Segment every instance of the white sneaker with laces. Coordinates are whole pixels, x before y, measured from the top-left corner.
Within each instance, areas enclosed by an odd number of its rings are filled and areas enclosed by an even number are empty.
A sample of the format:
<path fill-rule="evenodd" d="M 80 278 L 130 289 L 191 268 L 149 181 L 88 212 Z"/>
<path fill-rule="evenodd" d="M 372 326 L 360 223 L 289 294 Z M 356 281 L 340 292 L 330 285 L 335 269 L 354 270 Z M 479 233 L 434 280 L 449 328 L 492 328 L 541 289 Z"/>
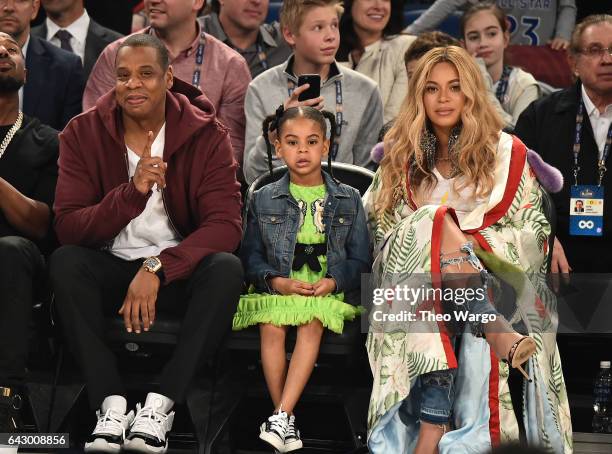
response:
<path fill-rule="evenodd" d="M 93 432 L 85 443 L 84 452 L 91 452 L 119 453 L 126 437 L 126 432 L 135 416 L 133 411 L 125 415 L 109 407 L 104 413 L 100 409 L 96 412 L 98 419 L 97 423 Z"/>
<path fill-rule="evenodd" d="M 174 416 L 174 411 L 167 414 L 161 410 L 161 402 L 157 399 L 153 393 L 150 393 L 143 407 L 137 403 L 137 412 L 130 428 L 130 432 L 125 441 L 124 446 L 125 450 L 134 452 L 163 454 L 167 452 L 168 446 L 168 441 L 167 436 L 172 427 Z M 149 398 L 153 394 L 153 399 Z"/>
<path fill-rule="evenodd" d="M 295 424 L 295 416 L 291 415 L 288 419 L 288 425 L 287 430 L 284 441 L 284 452 L 290 452 L 299 449 L 303 448 L 303 443 L 300 437 L 300 433 Z"/>
<path fill-rule="evenodd" d="M 261 425 L 259 438 L 269 444 L 281 453 L 285 451 L 285 437 L 288 427 L 288 421 L 287 414 L 282 411 L 272 415 Z"/>

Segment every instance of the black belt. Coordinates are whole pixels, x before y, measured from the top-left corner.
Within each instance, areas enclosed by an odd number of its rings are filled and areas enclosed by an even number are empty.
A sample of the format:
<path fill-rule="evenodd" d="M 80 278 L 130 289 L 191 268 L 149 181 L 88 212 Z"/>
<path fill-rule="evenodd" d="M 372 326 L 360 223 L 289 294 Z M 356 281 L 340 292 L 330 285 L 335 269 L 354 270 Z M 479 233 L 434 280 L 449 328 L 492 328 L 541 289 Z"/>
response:
<path fill-rule="evenodd" d="M 315 272 L 320 272 L 322 269 L 318 260 L 318 256 L 325 255 L 327 251 L 327 247 L 325 243 L 315 244 L 310 244 L 296 243 L 294 254 L 294 258 L 292 267 L 293 271 L 299 271 L 306 263 L 310 269 Z"/>

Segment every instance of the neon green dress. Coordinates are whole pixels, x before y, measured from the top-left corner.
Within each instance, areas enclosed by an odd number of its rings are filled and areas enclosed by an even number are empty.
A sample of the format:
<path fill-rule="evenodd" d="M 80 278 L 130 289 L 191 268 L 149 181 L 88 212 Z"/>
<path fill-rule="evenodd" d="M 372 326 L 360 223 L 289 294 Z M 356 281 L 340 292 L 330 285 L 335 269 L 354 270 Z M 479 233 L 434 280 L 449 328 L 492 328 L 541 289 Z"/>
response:
<path fill-rule="evenodd" d="M 241 296 L 237 311 L 233 319 L 233 330 L 240 330 L 252 325 L 263 323 L 269 323 L 279 326 L 296 326 L 308 323 L 316 318 L 327 328 L 336 333 L 342 333 L 344 321 L 353 319 L 362 312 L 362 308 L 345 303 L 343 293 L 331 294 L 324 296 L 285 295 L 262 293 L 249 293 Z M 310 187 L 300 186 L 290 183 L 290 192 L 297 202 L 301 210 L 301 226 L 297 234 L 297 242 L 305 244 L 321 244 L 326 242 L 323 221 L 323 210 L 326 191 L 325 185 Z M 327 260 L 325 255 L 319 255 L 318 259 L 322 271 L 316 272 L 310 269 L 306 263 L 299 271 L 290 271 L 290 278 L 310 283 L 314 283 L 325 277 L 327 269 Z"/>

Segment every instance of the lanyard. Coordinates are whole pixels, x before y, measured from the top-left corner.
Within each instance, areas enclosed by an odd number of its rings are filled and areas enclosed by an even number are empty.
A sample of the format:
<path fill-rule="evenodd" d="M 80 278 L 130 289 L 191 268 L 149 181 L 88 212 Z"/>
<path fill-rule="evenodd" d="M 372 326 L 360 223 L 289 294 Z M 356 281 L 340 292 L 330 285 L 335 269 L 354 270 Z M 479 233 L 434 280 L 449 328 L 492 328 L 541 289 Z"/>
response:
<path fill-rule="evenodd" d="M 580 100 L 576 117 L 576 125 L 573 149 L 574 161 L 574 167 L 573 171 L 575 185 L 578 185 L 578 174 L 580 170 L 578 163 L 578 158 L 581 147 L 581 143 L 582 128 L 584 117 L 584 103 Z M 599 172 L 598 186 L 601 186 L 603 178 L 607 169 L 605 165 L 609 154 L 612 142 L 612 123 L 608 130 L 607 136 L 602 156 L 598 161 L 598 174 Z"/>
<path fill-rule="evenodd" d="M 205 42 L 206 39 L 204 31 L 201 31 L 199 43 L 197 49 L 195 53 L 195 61 L 196 65 L 194 71 L 192 79 L 192 85 L 198 88 L 200 88 L 201 73 L 201 69 L 204 58 Z"/>
<path fill-rule="evenodd" d="M 257 48 L 257 55 L 260 63 L 264 71 L 268 69 L 269 67 L 267 60 L 267 55 L 263 48 L 263 46 L 259 43 L 258 42 L 256 46 Z"/>
<path fill-rule="evenodd" d="M 512 71 L 512 67 L 508 66 L 504 66 L 501 77 L 498 83 L 496 91 L 496 97 L 501 104 L 503 105 L 508 87 L 508 83 L 511 71 Z"/>
<path fill-rule="evenodd" d="M 335 82 L 336 96 L 336 135 L 334 143 L 332 144 L 331 153 L 332 160 L 335 160 L 338 153 L 339 145 L 339 140 L 341 136 L 342 131 L 343 119 L 343 100 L 342 87 L 341 80 L 337 79 Z M 290 97 L 295 89 L 295 84 L 292 80 L 288 80 L 288 91 Z"/>

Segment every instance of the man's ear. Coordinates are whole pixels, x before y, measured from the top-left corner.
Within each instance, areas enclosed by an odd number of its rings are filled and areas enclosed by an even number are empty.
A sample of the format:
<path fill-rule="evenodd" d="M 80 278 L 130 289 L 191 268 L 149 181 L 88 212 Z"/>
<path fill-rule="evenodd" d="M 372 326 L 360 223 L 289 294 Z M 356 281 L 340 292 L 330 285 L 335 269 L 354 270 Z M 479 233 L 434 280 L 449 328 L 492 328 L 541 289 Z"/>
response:
<path fill-rule="evenodd" d="M 33 5 L 32 3 L 33 8 L 31 17 L 31 21 L 33 21 L 37 17 L 40 7 L 40 0 L 33 0 Z"/>

